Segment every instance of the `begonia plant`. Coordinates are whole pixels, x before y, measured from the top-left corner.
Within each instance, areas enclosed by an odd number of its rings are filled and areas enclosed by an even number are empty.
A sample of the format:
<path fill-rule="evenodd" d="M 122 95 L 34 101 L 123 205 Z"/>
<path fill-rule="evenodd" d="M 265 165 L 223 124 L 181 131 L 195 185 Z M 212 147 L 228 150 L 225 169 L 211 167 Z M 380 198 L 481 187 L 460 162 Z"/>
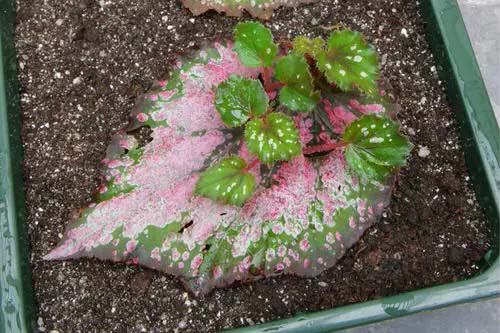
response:
<path fill-rule="evenodd" d="M 139 264 L 175 275 L 195 294 L 203 294 L 215 287 L 223 287 L 237 280 L 245 281 L 282 274 L 313 276 L 334 265 L 337 261 L 379 217 L 388 203 L 398 169 L 405 164 L 413 145 L 400 133 L 396 117 L 397 106 L 390 101 L 384 87 L 380 85 L 376 53 L 360 34 L 347 29 L 332 32 L 327 39 L 300 36 L 291 41 L 275 42 L 270 31 L 259 22 L 241 22 L 235 27 L 234 41 L 208 45 L 192 57 L 178 62 L 166 81 L 161 81 L 139 101 L 130 129 L 148 126 L 152 129 L 152 141 L 141 147 L 133 135 L 125 133 L 116 135 L 103 162 L 106 182 L 100 187 L 95 202 L 83 210 L 69 226 L 61 243 L 47 255 L 45 259 L 67 259 L 85 256 Z"/>

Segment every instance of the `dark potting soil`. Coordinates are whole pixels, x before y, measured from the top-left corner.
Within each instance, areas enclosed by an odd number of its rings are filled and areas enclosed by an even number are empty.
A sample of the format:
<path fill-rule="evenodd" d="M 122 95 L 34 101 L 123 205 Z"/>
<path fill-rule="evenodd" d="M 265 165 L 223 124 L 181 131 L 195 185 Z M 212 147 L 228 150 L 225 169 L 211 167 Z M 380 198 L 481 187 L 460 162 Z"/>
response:
<path fill-rule="evenodd" d="M 402 108 L 400 117 L 404 130 L 416 146 L 407 167 L 403 169 L 390 206 L 379 223 L 372 227 L 335 267 L 314 278 L 279 277 L 248 284 L 237 284 L 197 299 L 188 295 L 172 276 L 138 267 L 86 259 L 62 262 L 45 262 L 40 258 L 55 246 L 72 214 L 90 200 L 99 180 L 99 163 L 112 134 L 125 126 L 137 96 L 147 91 L 154 79 L 165 78 L 168 66 L 179 54 L 217 36 L 230 37 L 233 27 L 238 20 L 211 12 L 195 18 L 176 0 L 18 0 L 17 41 L 21 86 L 21 106 L 25 155 L 25 187 L 34 284 L 39 307 L 38 324 L 40 330 L 50 332 L 168 332 L 173 331 L 210 332 L 218 329 L 253 324 L 291 316 L 298 312 L 315 311 L 467 278 L 478 271 L 477 263 L 488 248 L 487 224 L 471 189 L 457 135 L 457 125 L 438 78 L 434 61 L 424 37 L 423 23 L 414 0 L 324 0 L 316 4 L 278 10 L 268 24 L 276 36 L 288 38 L 300 34 L 327 35 L 337 24 L 363 32 L 379 52 L 383 75 L 392 83 Z"/>

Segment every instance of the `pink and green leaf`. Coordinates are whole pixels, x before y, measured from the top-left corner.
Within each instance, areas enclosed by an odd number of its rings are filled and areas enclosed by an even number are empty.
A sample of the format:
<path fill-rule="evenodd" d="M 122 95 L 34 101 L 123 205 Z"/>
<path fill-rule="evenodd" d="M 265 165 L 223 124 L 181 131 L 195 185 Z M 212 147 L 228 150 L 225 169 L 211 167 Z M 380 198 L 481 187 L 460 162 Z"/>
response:
<path fill-rule="evenodd" d="M 227 79 L 231 73 L 253 79 L 259 75 L 259 69 L 244 67 L 230 45 L 217 45 L 203 50 L 192 59 L 180 61 L 172 71 L 169 81 L 160 83 L 144 97 L 133 118 L 132 128 L 152 126 L 152 141 L 138 148 L 129 134 L 113 141 L 105 161 L 105 176 L 113 185 L 123 187 L 127 191 L 116 191 L 85 208 L 77 219 L 69 224 L 62 240 L 45 258 L 49 260 L 92 257 L 119 262 L 129 262 L 159 270 L 178 277 L 194 294 L 203 294 L 216 287 L 224 287 L 238 280 L 246 281 L 281 274 L 294 274 L 302 276 L 315 276 L 336 263 L 343 255 L 380 216 L 390 197 L 394 172 L 382 182 L 360 177 L 350 171 L 342 151 L 333 151 L 325 156 L 307 157 L 300 153 L 289 161 L 277 163 L 272 172 L 263 166 L 256 166 L 250 170 L 255 178 L 254 194 L 240 207 L 215 201 L 195 194 L 196 185 L 203 172 L 231 154 L 237 154 L 246 161 L 252 159 L 240 129 L 227 129 L 214 106 L 215 94 L 212 87 Z M 331 128 L 339 131 L 363 114 L 356 108 L 369 103 L 353 95 L 337 95 L 329 107 L 334 108 L 347 97 L 355 107 L 346 106 L 342 113 L 331 111 L 325 103 L 319 103 L 327 119 L 335 123 Z M 299 113 L 292 116 L 299 133 L 300 145 L 305 146 L 313 139 L 311 113 Z M 381 103 L 377 114 L 381 117 L 391 110 Z"/>

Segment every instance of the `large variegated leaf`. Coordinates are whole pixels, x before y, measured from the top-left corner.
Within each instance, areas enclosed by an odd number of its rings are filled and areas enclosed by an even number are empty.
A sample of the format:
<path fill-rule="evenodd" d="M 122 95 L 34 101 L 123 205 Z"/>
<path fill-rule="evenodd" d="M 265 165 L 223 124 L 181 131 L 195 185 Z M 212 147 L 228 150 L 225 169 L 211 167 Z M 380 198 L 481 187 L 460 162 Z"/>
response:
<path fill-rule="evenodd" d="M 214 106 L 214 86 L 234 74 L 256 79 L 259 70 L 242 66 L 231 46 L 217 45 L 203 50 L 190 60 L 180 61 L 170 75 L 169 81 L 160 83 L 142 99 L 133 119 L 132 128 L 146 125 L 152 128 L 152 141 L 140 148 L 134 137 L 126 134 L 117 135 L 109 148 L 105 163 L 106 183 L 101 187 L 96 202 L 84 209 L 79 218 L 69 225 L 60 244 L 44 258 L 49 259 L 64 259 L 86 257 L 135 263 L 178 276 L 194 294 L 205 293 L 215 287 L 225 286 L 237 280 L 248 280 L 280 274 L 294 274 L 302 276 L 313 276 L 332 266 L 361 236 L 366 229 L 377 220 L 390 198 L 392 175 L 383 183 L 358 178 L 347 169 L 342 149 L 322 156 L 306 157 L 302 153 L 287 162 L 279 162 L 273 167 L 269 165 L 256 165 L 247 170 L 255 176 L 254 195 L 240 207 L 220 203 L 193 193 L 201 172 L 232 154 L 237 154 L 247 162 L 252 158 L 243 142 L 243 129 L 227 129 Z M 376 104 L 343 94 L 319 102 L 315 115 L 301 113 L 293 116 L 302 146 L 308 144 L 319 126 L 319 137 L 326 141 L 330 140 L 350 122 L 365 112 L 385 114 L 387 105 Z M 320 126 L 312 120 L 319 119 L 324 123 Z"/>
<path fill-rule="evenodd" d="M 209 10 L 213 9 L 219 12 L 223 12 L 230 16 L 240 16 L 245 10 L 253 16 L 263 19 L 269 19 L 272 15 L 273 10 L 281 6 L 285 6 L 294 7 L 300 4 L 311 3 L 318 1 L 319 0 L 182 0 L 182 3 L 195 15 L 199 15 Z"/>

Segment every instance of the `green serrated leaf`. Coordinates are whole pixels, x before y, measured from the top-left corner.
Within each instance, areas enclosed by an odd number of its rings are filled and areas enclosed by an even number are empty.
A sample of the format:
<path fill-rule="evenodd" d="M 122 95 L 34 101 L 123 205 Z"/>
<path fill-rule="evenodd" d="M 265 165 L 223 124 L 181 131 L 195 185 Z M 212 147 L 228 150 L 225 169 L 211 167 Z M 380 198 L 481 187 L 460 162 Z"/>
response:
<path fill-rule="evenodd" d="M 336 84 L 341 89 L 345 91 L 352 90 L 354 84 L 361 91 L 372 95 L 376 93 L 378 74 L 378 66 L 376 53 L 373 49 L 363 38 L 361 34 L 346 29 L 341 31 L 332 33 L 328 39 L 326 49 L 319 51 L 316 57 L 318 68 L 323 71 L 328 81 Z"/>
<path fill-rule="evenodd" d="M 279 91 L 279 102 L 294 111 L 308 112 L 315 107 L 320 97 L 319 92 L 314 90 L 313 79 L 308 66 L 307 62 L 303 56 L 293 53 L 289 53 L 289 54 L 277 61 L 275 67 L 275 74 L 277 79 L 287 85 Z"/>
<path fill-rule="evenodd" d="M 237 24 L 234 31 L 234 36 L 235 44 L 234 49 L 238 55 L 242 63 L 246 66 L 250 67 L 271 66 L 274 59 L 275 59 L 278 49 L 277 45 L 273 41 L 273 37 L 270 30 L 258 22 L 252 21 Z"/>
<path fill-rule="evenodd" d="M 380 117 L 373 115 L 366 115 L 350 123 L 343 133 L 342 140 L 348 144 L 345 152 L 346 160 L 350 167 L 359 175 L 378 180 L 382 180 L 388 172 L 398 166 L 404 165 L 409 154 L 413 146 L 408 139 L 399 133 L 399 126 L 388 117 Z"/>
<path fill-rule="evenodd" d="M 281 113 L 270 113 L 264 120 L 258 118 L 253 119 L 247 123 L 245 130 L 245 141 L 249 151 L 256 154 L 263 163 L 267 163 L 282 160 L 288 160 L 292 157 L 300 153 L 301 149 L 299 142 L 299 134 L 292 119 L 288 116 Z"/>
<path fill-rule="evenodd" d="M 231 127 L 239 126 L 245 123 L 248 119 L 250 115 L 257 116 L 265 113 L 268 106 L 269 100 L 267 95 L 260 81 L 232 75 L 229 78 L 218 85 L 215 96 L 215 106 L 225 124 Z"/>
<path fill-rule="evenodd" d="M 196 184 L 194 193 L 200 195 L 225 203 L 241 206 L 251 195 L 255 184 L 255 179 L 253 175 L 245 169 L 247 165 L 245 161 L 241 158 L 236 156 L 230 156 L 204 171 L 200 176 Z"/>
<path fill-rule="evenodd" d="M 293 41 L 293 48 L 294 52 L 301 54 L 309 54 L 313 56 L 317 56 L 321 50 L 325 47 L 325 41 L 321 37 L 317 37 L 312 39 L 304 36 L 297 36 Z"/>

